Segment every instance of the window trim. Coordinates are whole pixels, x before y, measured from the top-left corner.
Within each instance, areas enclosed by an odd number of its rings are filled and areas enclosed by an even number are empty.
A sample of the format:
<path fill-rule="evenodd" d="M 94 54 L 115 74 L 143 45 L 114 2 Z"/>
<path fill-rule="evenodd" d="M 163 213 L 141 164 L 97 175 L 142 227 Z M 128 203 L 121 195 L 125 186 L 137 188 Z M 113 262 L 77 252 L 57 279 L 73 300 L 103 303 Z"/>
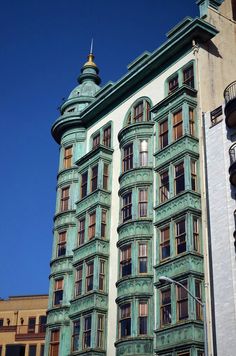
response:
<path fill-rule="evenodd" d="M 64 147 L 63 163 L 63 167 L 64 169 L 68 169 L 72 167 L 73 148 L 73 145 L 69 145 Z"/>

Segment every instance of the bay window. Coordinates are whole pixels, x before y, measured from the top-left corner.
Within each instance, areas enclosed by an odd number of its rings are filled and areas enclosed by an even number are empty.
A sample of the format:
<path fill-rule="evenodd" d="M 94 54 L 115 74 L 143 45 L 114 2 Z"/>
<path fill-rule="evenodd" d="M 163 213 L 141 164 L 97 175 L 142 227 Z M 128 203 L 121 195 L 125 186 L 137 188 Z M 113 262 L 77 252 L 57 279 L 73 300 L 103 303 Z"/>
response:
<path fill-rule="evenodd" d="M 176 285 L 177 291 L 177 320 L 179 321 L 184 320 L 188 318 L 188 295 L 187 291 L 180 286 Z M 188 288 L 188 284 L 186 280 L 179 282 L 186 288 Z"/>
<path fill-rule="evenodd" d="M 163 290 L 161 290 L 160 299 L 160 322 L 162 326 L 166 325 L 171 323 L 171 289 L 170 287 Z"/>
<path fill-rule="evenodd" d="M 66 231 L 62 231 L 64 232 L 59 232 L 58 237 L 57 253 L 57 257 L 65 256 L 66 252 Z"/>
<path fill-rule="evenodd" d="M 88 233 L 89 240 L 95 237 L 96 229 L 96 211 L 95 211 L 89 214 L 89 235 Z"/>
<path fill-rule="evenodd" d="M 160 174 L 160 180 L 159 197 L 160 203 L 163 203 L 169 199 L 169 171 L 167 170 L 161 173 Z"/>
<path fill-rule="evenodd" d="M 55 280 L 54 285 L 54 306 L 57 306 L 61 304 L 63 299 L 63 278 L 62 278 Z"/>
<path fill-rule="evenodd" d="M 160 260 L 163 260 L 169 257 L 170 257 L 170 229 L 169 225 L 160 230 Z"/>
<path fill-rule="evenodd" d="M 139 326 L 138 324 L 139 335 L 146 335 L 148 330 L 148 302 L 146 301 L 140 301 L 139 304 Z"/>
<path fill-rule="evenodd" d="M 75 296 L 78 296 L 82 294 L 82 287 L 83 271 L 83 266 L 82 264 L 80 265 L 76 268 L 75 283 Z"/>
<path fill-rule="evenodd" d="M 128 336 L 131 336 L 131 305 L 130 303 L 126 303 L 120 307 L 120 315 L 119 326 L 119 330 L 120 338 L 124 338 Z"/>
<path fill-rule="evenodd" d="M 123 247 L 122 247 L 120 251 L 120 259 L 121 277 L 123 277 L 129 275 L 131 275 L 132 271 L 132 267 L 131 250 L 131 245 L 127 245 Z"/>
<path fill-rule="evenodd" d="M 148 141 L 146 140 L 140 140 L 140 151 L 139 155 L 140 161 L 140 167 L 147 166 L 148 164 Z"/>
<path fill-rule="evenodd" d="M 148 263 L 147 265 L 148 260 L 147 251 L 147 244 L 146 242 L 144 243 L 140 243 L 138 244 L 139 250 L 138 257 L 139 263 L 139 273 L 147 273 L 148 267 Z"/>
<path fill-rule="evenodd" d="M 84 321 L 83 338 L 83 349 L 86 349 L 91 347 L 91 334 L 92 320 L 92 316 L 90 315 L 85 317 L 84 316 Z"/>
<path fill-rule="evenodd" d="M 178 194 L 185 190 L 185 185 L 184 168 L 184 162 L 182 162 L 174 166 L 175 172 L 175 194 Z"/>
<path fill-rule="evenodd" d="M 125 146 L 123 152 L 123 172 L 125 172 L 133 168 L 133 145 L 132 143 Z"/>
<path fill-rule="evenodd" d="M 92 290 L 93 290 L 93 286 L 94 270 L 94 262 L 92 261 L 90 261 L 86 263 L 86 292 L 88 292 Z"/>
<path fill-rule="evenodd" d="M 72 164 L 72 146 L 67 146 L 69 147 L 65 147 L 64 152 L 64 168 L 66 169 L 71 168 Z"/>
<path fill-rule="evenodd" d="M 167 146 L 169 142 L 168 141 L 168 118 L 167 118 L 159 124 L 159 145 L 160 149 L 162 149 Z"/>
<path fill-rule="evenodd" d="M 186 229 L 185 218 L 175 223 L 175 232 L 176 246 L 177 254 L 178 254 L 182 253 L 186 251 Z"/>
<path fill-rule="evenodd" d="M 178 139 L 183 136 L 183 123 L 182 114 L 182 110 L 179 110 L 179 111 L 173 114 L 173 137 L 174 141 Z"/>
<path fill-rule="evenodd" d="M 132 192 L 128 192 L 130 193 L 126 193 L 123 197 L 122 217 L 123 221 L 124 222 L 128 220 L 132 219 Z"/>
<path fill-rule="evenodd" d="M 146 188 L 141 188 L 143 189 L 139 189 L 139 217 L 147 217 L 148 198 L 148 189 Z"/>

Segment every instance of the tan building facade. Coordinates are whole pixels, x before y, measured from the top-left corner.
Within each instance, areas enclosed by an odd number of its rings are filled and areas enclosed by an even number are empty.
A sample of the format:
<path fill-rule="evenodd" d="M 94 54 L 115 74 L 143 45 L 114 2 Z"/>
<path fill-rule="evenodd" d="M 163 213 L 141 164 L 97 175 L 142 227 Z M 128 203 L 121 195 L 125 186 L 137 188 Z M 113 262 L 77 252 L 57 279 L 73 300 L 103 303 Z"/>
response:
<path fill-rule="evenodd" d="M 29 295 L 27 296 L 12 296 L 5 300 L 0 300 L 0 356 L 44 356 L 44 345 L 46 321 L 46 312 L 48 300 L 48 295 Z"/>

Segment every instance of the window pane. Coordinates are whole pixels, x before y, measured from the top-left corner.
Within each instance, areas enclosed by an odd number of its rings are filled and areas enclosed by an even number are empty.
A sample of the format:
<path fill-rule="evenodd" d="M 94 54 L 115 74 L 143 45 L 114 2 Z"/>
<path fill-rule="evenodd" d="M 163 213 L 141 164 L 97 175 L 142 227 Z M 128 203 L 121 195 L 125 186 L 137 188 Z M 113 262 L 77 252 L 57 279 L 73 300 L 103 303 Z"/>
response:
<path fill-rule="evenodd" d="M 183 136 L 183 129 L 182 114 L 182 110 L 179 111 L 173 115 L 173 130 L 174 140 L 176 140 Z"/>
<path fill-rule="evenodd" d="M 168 170 L 160 174 L 160 203 L 162 203 L 168 200 L 169 198 L 169 174 Z"/>
<path fill-rule="evenodd" d="M 130 303 L 127 303 L 120 308 L 120 313 L 121 317 L 120 318 L 120 334 L 121 338 L 124 337 L 130 336 L 131 334 L 131 307 Z"/>
<path fill-rule="evenodd" d="M 160 256 L 161 260 L 166 258 L 170 257 L 170 230 L 169 226 L 166 226 L 166 227 L 160 230 Z"/>
<path fill-rule="evenodd" d="M 185 219 L 182 220 L 177 222 L 175 226 L 176 228 L 176 238 L 177 250 L 177 254 L 178 254 L 182 253 L 186 251 L 186 232 L 185 223 Z"/>
<path fill-rule="evenodd" d="M 175 193 L 178 194 L 185 190 L 185 185 L 184 168 L 184 164 L 182 161 L 181 163 L 175 166 Z"/>
<path fill-rule="evenodd" d="M 93 148 L 97 148 L 100 144 L 100 134 L 96 134 L 98 135 L 94 136 L 93 141 Z"/>
<path fill-rule="evenodd" d="M 170 80 L 169 81 L 169 93 L 170 93 L 177 89 L 179 85 L 178 82 L 178 76 L 176 76 Z"/>
<path fill-rule="evenodd" d="M 129 275 L 131 275 L 132 271 L 132 267 L 131 252 L 131 245 L 127 245 L 122 248 L 120 252 L 120 258 L 121 272 L 121 276 L 123 277 Z"/>
<path fill-rule="evenodd" d="M 81 177 L 81 198 L 85 197 L 87 194 L 87 186 L 88 172 L 86 172 L 82 174 Z"/>
<path fill-rule="evenodd" d="M 148 141 L 146 140 L 141 140 L 140 143 L 140 164 L 141 168 L 143 166 L 147 166 L 148 164 Z"/>
<path fill-rule="evenodd" d="M 133 144 L 130 144 L 124 147 L 123 156 L 123 172 L 124 172 L 133 168 Z"/>
<path fill-rule="evenodd" d="M 91 175 L 91 192 L 95 191 L 97 189 L 98 185 L 98 165 L 97 165 L 93 167 L 92 166 Z"/>
<path fill-rule="evenodd" d="M 103 144 L 108 147 L 111 147 L 111 126 L 107 127 L 105 130 L 104 128 L 103 137 Z"/>
<path fill-rule="evenodd" d="M 181 286 L 177 286 L 177 300 L 178 320 L 183 320 L 188 318 L 188 295 L 187 291 L 182 288 Z M 181 285 L 182 283 L 186 289 L 187 287 L 187 281 L 181 281 Z"/>
<path fill-rule="evenodd" d="M 161 297 L 161 310 L 160 308 L 161 316 L 161 325 L 171 324 L 171 289 L 169 288 L 164 290 L 163 290 L 162 289 L 160 299 Z"/>
<path fill-rule="evenodd" d="M 194 88 L 194 74 L 193 67 L 191 64 L 191 66 L 184 70 L 183 73 L 183 82 L 184 84 L 189 86 L 193 88 Z"/>
<path fill-rule="evenodd" d="M 131 192 L 126 194 L 123 197 L 123 205 L 122 209 L 123 221 L 124 222 L 130 219 L 132 219 L 132 194 Z"/>
<path fill-rule="evenodd" d="M 166 120 L 159 124 L 159 133 L 160 131 L 159 135 L 160 149 L 161 149 L 167 146 L 168 144 L 168 119 L 166 119 Z"/>

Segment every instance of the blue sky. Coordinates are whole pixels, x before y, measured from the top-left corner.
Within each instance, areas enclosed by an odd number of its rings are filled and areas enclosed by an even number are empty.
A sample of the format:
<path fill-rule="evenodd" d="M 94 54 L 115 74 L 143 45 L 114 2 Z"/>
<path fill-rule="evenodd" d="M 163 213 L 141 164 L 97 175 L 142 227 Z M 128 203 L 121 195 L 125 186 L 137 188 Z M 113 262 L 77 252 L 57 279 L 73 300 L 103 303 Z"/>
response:
<path fill-rule="evenodd" d="M 49 263 L 51 258 L 53 218 L 55 204 L 56 178 L 58 163 L 58 146 L 53 140 L 50 133 L 51 125 L 59 115 L 58 108 L 62 101 L 76 85 L 76 79 L 89 51 L 91 38 L 94 37 L 94 47 L 95 61 L 99 67 L 103 85 L 110 80 L 115 81 L 126 73 L 126 66 L 145 50 L 154 51 L 165 39 L 165 34 L 176 24 L 186 16 L 198 16 L 198 10 L 195 0 L 157 0 L 121 0 L 117 1 L 105 0 L 92 0 L 88 1 L 74 0 L 13 0 L 1 2 L 0 25 L 0 105 L 1 161 L 0 188 L 1 192 L 0 227 L 1 248 L 0 253 L 1 268 L 0 273 L 0 297 L 6 298 L 10 295 L 41 294 L 48 292 Z"/>

